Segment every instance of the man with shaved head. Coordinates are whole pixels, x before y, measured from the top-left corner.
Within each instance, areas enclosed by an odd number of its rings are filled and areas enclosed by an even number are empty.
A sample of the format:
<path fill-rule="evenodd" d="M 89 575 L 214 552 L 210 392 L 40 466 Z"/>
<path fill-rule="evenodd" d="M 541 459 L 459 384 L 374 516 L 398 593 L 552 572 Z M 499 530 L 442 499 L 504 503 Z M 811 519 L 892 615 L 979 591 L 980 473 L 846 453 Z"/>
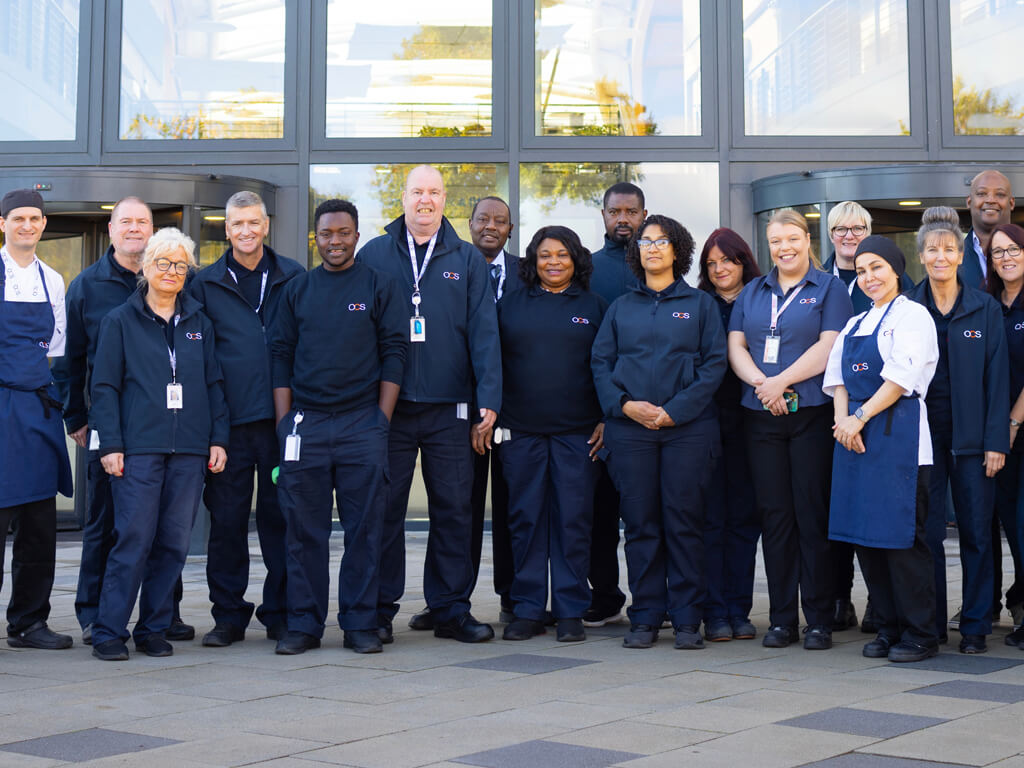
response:
<path fill-rule="evenodd" d="M 446 195 L 444 181 L 438 169 L 423 164 L 409 171 L 402 197 L 404 215 L 387 224 L 384 234 L 369 242 L 359 253 L 359 260 L 397 278 L 408 317 L 410 349 L 389 435 L 390 500 L 384 525 L 378 606 L 381 642 L 393 641 L 392 626 L 404 590 L 405 574 L 404 526 L 412 477 L 419 452 L 428 501 L 430 529 L 422 584 L 435 636 L 476 643 L 493 638 L 493 628 L 476 620 L 470 612 L 470 597 L 475 581 L 472 557 L 472 524 L 471 495 L 473 475 L 470 402 L 478 408 L 482 431 L 493 425 L 501 402 L 501 359 L 495 306 L 486 261 L 474 246 L 461 240 L 444 214 Z"/>
<path fill-rule="evenodd" d="M 959 269 L 959 275 L 966 286 L 984 289 L 987 272 L 985 250 L 996 226 L 1009 222 L 1015 205 L 1010 180 L 1002 173 L 992 168 L 980 172 L 972 180 L 966 202 L 970 212 L 972 225 L 966 236 L 963 262 Z"/>

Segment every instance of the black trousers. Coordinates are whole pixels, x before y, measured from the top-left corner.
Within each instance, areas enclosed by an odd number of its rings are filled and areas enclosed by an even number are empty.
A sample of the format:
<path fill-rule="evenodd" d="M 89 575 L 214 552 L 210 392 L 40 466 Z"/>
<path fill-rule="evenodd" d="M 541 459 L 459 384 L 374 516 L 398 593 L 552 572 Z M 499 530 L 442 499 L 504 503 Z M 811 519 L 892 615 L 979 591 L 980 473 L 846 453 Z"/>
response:
<path fill-rule="evenodd" d="M 830 626 L 832 586 L 831 546 L 827 536 L 833 447 L 831 428 L 833 413 L 831 405 L 801 407 L 797 412 L 775 417 L 767 411 L 750 410 L 745 414 L 751 474 L 762 527 L 762 543 L 770 600 L 770 625 L 792 627 L 799 625 L 799 606 L 808 624 Z"/>
<path fill-rule="evenodd" d="M 930 467 L 922 466 L 919 470 L 916 494 L 916 514 L 915 535 L 912 547 L 905 549 L 885 549 L 857 546 L 857 553 L 879 625 L 879 633 L 896 640 L 934 647 L 938 641 L 935 622 L 936 600 L 932 555 L 926 537 L 926 525 L 929 501 L 928 485 Z"/>
<path fill-rule="evenodd" d="M 471 502 L 473 518 L 472 548 L 474 587 L 478 578 L 482 551 L 482 544 L 489 473 L 490 475 L 493 581 L 495 591 L 500 597 L 502 610 L 512 611 L 510 592 L 514 574 L 514 565 L 509 526 L 509 491 L 500 458 L 501 446 L 497 444 L 482 455 L 474 454 L 474 469 Z"/>
<path fill-rule="evenodd" d="M 619 586 L 619 567 L 618 554 L 620 519 L 620 498 L 605 463 L 600 461 L 601 467 L 594 495 L 593 524 L 591 534 L 590 561 L 588 580 L 591 587 L 591 608 L 608 616 L 620 610 L 625 602 L 625 596 Z"/>
<path fill-rule="evenodd" d="M 12 524 L 14 533 L 11 566 L 12 589 L 7 611 L 8 635 L 24 631 L 37 622 L 46 622 L 50 612 L 50 596 L 54 580 L 56 541 L 56 498 L 52 497 L 9 507 L 0 508 L 0 559 L 5 551 L 7 533 Z M 0 562 L 0 589 L 3 584 L 4 563 Z"/>

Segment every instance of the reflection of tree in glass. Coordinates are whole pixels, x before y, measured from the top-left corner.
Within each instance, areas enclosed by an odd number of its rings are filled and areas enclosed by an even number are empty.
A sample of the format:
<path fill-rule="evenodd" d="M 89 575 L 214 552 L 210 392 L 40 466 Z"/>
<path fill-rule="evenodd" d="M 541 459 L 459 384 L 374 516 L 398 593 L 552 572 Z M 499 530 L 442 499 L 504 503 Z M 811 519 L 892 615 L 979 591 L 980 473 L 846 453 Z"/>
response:
<path fill-rule="evenodd" d="M 121 139 L 214 139 L 279 138 L 283 137 L 283 101 L 281 96 L 258 91 L 255 87 L 241 89 L 235 100 L 198 105 L 194 112 L 166 117 L 141 113 L 136 114 L 129 122 Z"/>
<path fill-rule="evenodd" d="M 600 206 L 606 189 L 616 183 L 622 181 L 637 183 L 644 179 L 639 163 L 529 163 L 520 165 L 520 180 L 521 198 L 538 202 L 543 213 L 550 214 L 561 201 L 579 202 Z"/>
<path fill-rule="evenodd" d="M 962 76 L 956 75 L 953 84 L 954 110 L 954 126 L 956 135 L 1019 135 L 1024 129 L 1024 109 L 1017 110 L 1013 99 L 1008 97 L 1000 101 L 990 88 L 979 92 L 976 86 L 966 86 Z"/>
<path fill-rule="evenodd" d="M 401 52 L 394 54 L 396 60 L 468 59 L 481 59 L 490 60 L 492 56 L 492 31 L 490 26 L 443 26 L 423 25 L 417 33 L 401 42 Z"/>

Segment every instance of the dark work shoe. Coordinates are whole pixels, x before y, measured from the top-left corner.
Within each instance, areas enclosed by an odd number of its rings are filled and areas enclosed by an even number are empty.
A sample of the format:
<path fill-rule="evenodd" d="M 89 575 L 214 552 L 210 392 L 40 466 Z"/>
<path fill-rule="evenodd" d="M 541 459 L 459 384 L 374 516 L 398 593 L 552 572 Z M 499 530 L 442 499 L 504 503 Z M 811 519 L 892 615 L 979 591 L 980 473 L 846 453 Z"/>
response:
<path fill-rule="evenodd" d="M 378 653 L 382 652 L 382 642 L 376 630 L 344 630 L 344 635 L 343 646 L 352 650 L 357 653 L 363 654 Z"/>
<path fill-rule="evenodd" d="M 675 638 L 674 645 L 675 649 L 691 650 L 702 649 L 705 647 L 699 629 L 699 625 L 681 625 L 675 628 Z M 727 639 L 731 639 L 731 629 L 729 635 Z"/>
<path fill-rule="evenodd" d="M 544 634 L 546 630 L 543 622 L 524 618 L 516 618 L 506 626 L 502 636 L 502 640 L 516 641 L 528 640 L 535 636 Z"/>
<path fill-rule="evenodd" d="M 888 658 L 891 647 L 897 642 L 892 638 L 885 635 L 879 634 L 876 638 L 866 644 L 862 650 L 862 655 L 867 658 Z"/>
<path fill-rule="evenodd" d="M 22 631 L 9 634 L 7 642 L 10 647 L 17 648 L 30 648 L 46 650 L 61 650 L 70 648 L 74 644 L 71 635 L 58 634 L 49 629 L 45 622 L 39 621 Z"/>
<path fill-rule="evenodd" d="M 581 618 L 563 618 L 557 620 L 556 638 L 558 642 L 580 642 L 586 639 L 585 629 Z"/>
<path fill-rule="evenodd" d="M 746 616 L 741 617 L 731 617 L 729 621 L 732 629 L 732 635 L 733 639 L 744 640 L 756 638 L 757 631 L 755 626 Z"/>
<path fill-rule="evenodd" d="M 214 628 L 205 635 L 202 639 L 202 645 L 206 647 L 225 647 L 229 646 L 233 643 L 243 641 L 245 637 L 245 629 L 229 624 L 216 624 Z"/>
<path fill-rule="evenodd" d="M 966 654 L 978 654 L 985 653 L 987 649 L 986 639 L 984 635 L 963 635 L 959 645 L 959 652 Z"/>
<path fill-rule="evenodd" d="M 277 623 L 271 625 L 266 628 L 266 638 L 272 640 L 277 641 L 283 638 L 287 633 L 287 625 L 284 623 Z"/>
<path fill-rule="evenodd" d="M 275 653 L 281 655 L 299 655 L 310 649 L 320 648 L 321 643 L 321 639 L 298 631 L 288 631 L 286 635 L 278 642 L 275 649 Z"/>
<path fill-rule="evenodd" d="M 82 643 L 85 645 L 92 645 L 92 632 L 93 624 L 89 623 L 83 628 L 82 633 Z"/>
<path fill-rule="evenodd" d="M 136 639 L 135 644 L 136 650 L 150 657 L 168 657 L 173 655 L 173 647 L 160 633 L 152 633 L 141 639 Z"/>
<path fill-rule="evenodd" d="M 514 611 L 506 608 L 501 608 L 499 613 L 498 622 L 504 624 L 511 624 L 515 619 Z"/>
<path fill-rule="evenodd" d="M 378 637 L 382 644 L 392 644 L 394 641 L 393 626 L 391 620 L 381 619 L 381 622 L 377 630 Z"/>
<path fill-rule="evenodd" d="M 1004 642 L 1006 645 L 1019 648 L 1024 650 L 1024 627 L 1023 627 L 1011 633 L 1005 637 Z"/>
<path fill-rule="evenodd" d="M 831 623 L 831 629 L 834 631 L 843 631 L 850 628 L 856 627 L 858 623 L 856 612 L 852 602 L 848 599 L 840 599 L 835 601 Z"/>
<path fill-rule="evenodd" d="M 799 632 L 796 627 L 772 626 L 765 635 L 762 642 L 764 647 L 773 648 L 783 648 L 787 647 L 795 641 Z"/>
<path fill-rule="evenodd" d="M 543 622 L 546 627 L 554 627 L 557 622 L 554 616 L 551 611 L 546 610 L 543 618 Z"/>
<path fill-rule="evenodd" d="M 129 652 L 125 643 L 121 639 L 114 639 L 108 640 L 93 646 L 92 655 L 100 660 L 109 661 L 123 661 L 129 659 Z"/>
<path fill-rule="evenodd" d="M 807 628 L 805 633 L 803 646 L 805 650 L 827 650 L 832 648 L 832 633 L 829 627 L 824 625 L 812 625 Z"/>
<path fill-rule="evenodd" d="M 584 627 L 594 628 L 621 622 L 623 615 L 620 608 L 612 610 L 590 607 L 584 613 L 582 619 Z"/>
<path fill-rule="evenodd" d="M 867 634 L 877 634 L 879 631 L 878 621 L 869 596 L 864 612 L 860 627 L 861 632 Z"/>
<path fill-rule="evenodd" d="M 412 616 L 408 623 L 409 628 L 416 631 L 429 631 L 434 629 L 435 623 L 430 608 L 428 607 Z"/>
<path fill-rule="evenodd" d="M 480 622 L 473 617 L 468 611 L 457 617 L 443 622 L 434 622 L 434 637 L 454 639 L 460 642 L 469 643 L 476 643 L 491 640 L 494 636 L 493 628 L 488 624 Z"/>
<path fill-rule="evenodd" d="M 901 663 L 916 662 L 938 655 L 938 645 L 926 646 L 911 642 L 899 642 L 891 647 L 888 656 L 890 662 Z"/>
<path fill-rule="evenodd" d="M 630 629 L 623 639 L 623 647 L 634 649 L 645 649 L 653 647 L 657 640 L 658 636 L 658 628 L 650 625 L 631 625 Z"/>
<path fill-rule="evenodd" d="M 172 622 L 169 628 L 163 634 L 166 639 L 172 641 L 192 641 L 195 637 L 195 631 L 194 627 L 183 622 L 180 618 L 176 618 Z"/>
<path fill-rule="evenodd" d="M 720 618 L 721 619 L 714 619 L 704 624 L 704 635 L 707 640 L 711 642 L 725 642 L 733 639 L 733 629 L 728 620 Z"/>

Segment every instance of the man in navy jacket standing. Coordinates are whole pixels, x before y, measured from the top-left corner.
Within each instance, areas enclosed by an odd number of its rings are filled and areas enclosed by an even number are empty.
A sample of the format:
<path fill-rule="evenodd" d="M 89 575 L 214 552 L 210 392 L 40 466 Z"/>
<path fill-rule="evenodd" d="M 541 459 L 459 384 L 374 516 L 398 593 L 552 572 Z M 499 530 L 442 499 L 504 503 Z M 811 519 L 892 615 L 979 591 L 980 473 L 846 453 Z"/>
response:
<path fill-rule="evenodd" d="M 964 284 L 970 287 L 985 290 L 987 272 L 985 250 L 996 226 L 1010 222 L 1015 203 L 1010 180 L 1002 173 L 992 168 L 980 172 L 972 179 L 966 204 L 970 212 L 972 225 L 965 238 L 964 257 L 958 273 Z"/>
<path fill-rule="evenodd" d="M 231 424 L 227 465 L 221 474 L 208 474 L 203 499 L 210 512 L 207 578 L 215 627 L 202 638 L 204 646 L 223 647 L 242 640 L 255 607 L 245 599 L 249 572 L 248 526 L 255 475 L 258 480 L 256 503 L 256 526 L 267 574 L 263 588 L 263 600 L 255 615 L 266 626 L 268 638 L 279 639 L 284 635 L 286 620 L 284 524 L 271 474 L 278 461 L 278 444 L 275 429 L 269 345 L 284 285 L 304 270 L 296 261 L 280 256 L 263 242 L 269 231 L 269 220 L 263 200 L 254 192 L 244 191 L 233 194 L 226 204 L 225 227 L 230 246 L 218 261 L 198 273 L 189 290 L 201 303 L 215 330 L 216 353 L 224 375 L 224 386 Z"/>
<path fill-rule="evenodd" d="M 473 245 L 462 241 L 443 214 L 446 198 L 443 176 L 432 166 L 418 166 L 409 173 L 402 197 L 404 213 L 359 252 L 360 261 L 396 277 L 408 315 L 410 350 L 399 398 L 390 428 L 389 453 L 391 493 L 384 526 L 379 604 L 381 637 L 385 643 L 392 640 L 392 620 L 397 612 L 405 581 L 404 523 L 417 452 L 421 452 L 430 523 L 424 578 L 424 593 L 436 636 L 478 643 L 493 638 L 493 628 L 476 620 L 470 612 L 470 597 L 474 584 L 471 495 L 473 472 L 469 411 L 471 401 L 479 408 L 481 431 L 493 426 L 501 400 L 501 358 L 493 294 L 489 286 L 487 264 Z"/>

